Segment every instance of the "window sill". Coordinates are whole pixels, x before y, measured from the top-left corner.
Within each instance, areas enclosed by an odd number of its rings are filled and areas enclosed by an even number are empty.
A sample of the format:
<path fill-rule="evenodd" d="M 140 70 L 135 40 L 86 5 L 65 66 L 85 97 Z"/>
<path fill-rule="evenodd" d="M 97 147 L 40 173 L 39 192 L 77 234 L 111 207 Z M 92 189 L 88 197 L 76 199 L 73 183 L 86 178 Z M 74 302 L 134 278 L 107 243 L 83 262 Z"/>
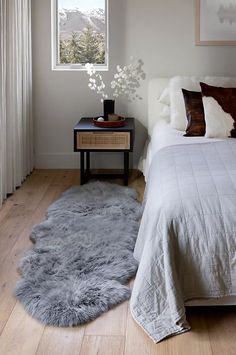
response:
<path fill-rule="evenodd" d="M 83 66 L 71 65 L 73 66 L 54 66 L 52 67 L 52 71 L 60 71 L 71 72 L 69 71 L 75 72 L 73 71 L 87 72 L 87 69 Z M 96 72 L 103 71 L 108 71 L 109 69 L 107 65 L 103 65 L 105 66 L 96 66 L 94 67 L 96 71 Z"/>

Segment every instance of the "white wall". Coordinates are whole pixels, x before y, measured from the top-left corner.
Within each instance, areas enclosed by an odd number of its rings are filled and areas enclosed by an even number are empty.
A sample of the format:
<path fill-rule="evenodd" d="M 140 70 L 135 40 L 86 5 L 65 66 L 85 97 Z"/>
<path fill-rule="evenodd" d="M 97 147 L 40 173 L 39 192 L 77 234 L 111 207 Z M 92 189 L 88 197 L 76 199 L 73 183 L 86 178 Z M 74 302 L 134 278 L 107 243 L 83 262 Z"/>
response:
<path fill-rule="evenodd" d="M 161 76 L 188 75 L 200 75 L 227 76 L 236 75 L 236 47 L 224 46 L 195 46 L 195 0 L 145 0 L 127 0 L 126 3 L 126 52 L 126 59 L 131 55 L 143 58 L 149 78 Z M 129 109 L 129 114 L 134 115 L 139 118 L 141 122 L 145 123 L 146 117 L 146 105 L 139 104 L 137 105 L 131 105 Z M 144 93 L 146 92 L 146 86 L 143 87 Z"/>
<path fill-rule="evenodd" d="M 148 78 L 157 76 L 190 75 L 206 74 L 211 75 L 236 75 L 236 47 L 198 47 L 194 45 L 195 27 L 194 0 L 110 0 L 110 59 L 111 67 L 109 73 L 104 74 L 108 80 L 112 78 L 115 65 L 125 63 L 131 55 L 144 60 Z M 72 129 L 81 116 L 98 115 L 102 110 L 100 99 L 87 88 L 87 75 L 82 72 L 51 72 L 50 27 L 50 0 L 32 0 L 33 6 L 33 64 L 34 86 L 34 107 L 36 123 L 35 131 L 36 147 L 36 166 L 40 168 L 73 168 L 78 167 L 79 156 L 73 153 Z M 147 80 L 141 90 L 144 100 L 130 104 L 127 109 L 123 103 L 117 103 L 117 112 L 123 112 L 137 118 L 134 164 L 136 166 L 146 135 L 144 127 L 147 121 L 147 109 L 146 98 Z M 122 163 L 121 156 L 116 154 L 102 155 L 97 153 L 93 163 L 98 167 L 120 167 Z"/>
<path fill-rule="evenodd" d="M 88 75 L 84 72 L 73 71 L 67 72 L 51 71 L 51 21 L 50 8 L 51 0 L 32 0 L 33 46 L 33 88 L 35 124 L 36 156 L 36 167 L 41 168 L 77 168 L 79 160 L 79 153 L 73 153 L 73 128 L 80 118 L 86 116 L 96 116 L 102 113 L 103 110 L 101 100 L 97 95 L 88 88 Z M 125 11 L 124 7 L 125 1 L 121 0 L 118 1 L 110 0 L 110 14 L 112 21 L 109 32 L 110 40 L 110 71 L 103 74 L 107 80 L 111 80 L 114 69 L 114 65 L 124 62 L 125 29 L 124 24 L 121 20 Z M 96 154 L 96 160 L 93 165 L 104 167 L 121 166 L 122 161 L 121 154 L 109 155 Z M 116 102 L 117 112 L 126 113 L 125 106 Z"/>

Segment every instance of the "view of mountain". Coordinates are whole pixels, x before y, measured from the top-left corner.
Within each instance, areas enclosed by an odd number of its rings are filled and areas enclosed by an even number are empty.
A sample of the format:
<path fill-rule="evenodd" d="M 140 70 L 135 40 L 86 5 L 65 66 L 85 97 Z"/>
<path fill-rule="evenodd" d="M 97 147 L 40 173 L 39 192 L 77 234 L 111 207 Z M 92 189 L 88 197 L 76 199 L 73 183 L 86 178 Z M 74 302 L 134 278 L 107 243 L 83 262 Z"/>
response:
<path fill-rule="evenodd" d="M 67 9 L 60 9 L 59 14 L 59 18 L 60 38 L 64 40 L 71 38 L 72 31 L 77 33 L 81 34 L 84 29 L 88 26 L 91 26 L 96 32 L 100 33 L 104 33 L 105 29 L 105 13 L 103 9 L 94 9 L 90 11 L 82 12 L 78 9 L 69 10 Z"/>

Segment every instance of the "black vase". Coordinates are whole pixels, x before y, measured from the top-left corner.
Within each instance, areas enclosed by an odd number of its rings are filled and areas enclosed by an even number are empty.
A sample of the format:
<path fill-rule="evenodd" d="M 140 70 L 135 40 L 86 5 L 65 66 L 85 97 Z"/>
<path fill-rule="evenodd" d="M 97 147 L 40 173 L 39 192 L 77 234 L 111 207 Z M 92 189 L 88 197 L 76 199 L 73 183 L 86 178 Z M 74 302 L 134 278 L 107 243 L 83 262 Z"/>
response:
<path fill-rule="evenodd" d="M 104 116 L 104 120 L 107 121 L 108 119 L 108 115 L 110 114 L 114 114 L 115 110 L 115 100 L 104 100 L 103 102 Z"/>

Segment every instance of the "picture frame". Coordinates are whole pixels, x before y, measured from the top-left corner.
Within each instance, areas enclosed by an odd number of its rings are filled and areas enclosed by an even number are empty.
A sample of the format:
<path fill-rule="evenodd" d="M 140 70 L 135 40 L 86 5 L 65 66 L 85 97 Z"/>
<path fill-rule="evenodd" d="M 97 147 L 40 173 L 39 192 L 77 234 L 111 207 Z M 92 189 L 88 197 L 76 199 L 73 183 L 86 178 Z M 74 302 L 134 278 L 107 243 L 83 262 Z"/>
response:
<path fill-rule="evenodd" d="M 221 46 L 236 46 L 236 0 L 196 0 L 196 40 L 195 38 L 196 45 L 201 46 L 205 45 L 208 46 L 212 45 Z"/>

